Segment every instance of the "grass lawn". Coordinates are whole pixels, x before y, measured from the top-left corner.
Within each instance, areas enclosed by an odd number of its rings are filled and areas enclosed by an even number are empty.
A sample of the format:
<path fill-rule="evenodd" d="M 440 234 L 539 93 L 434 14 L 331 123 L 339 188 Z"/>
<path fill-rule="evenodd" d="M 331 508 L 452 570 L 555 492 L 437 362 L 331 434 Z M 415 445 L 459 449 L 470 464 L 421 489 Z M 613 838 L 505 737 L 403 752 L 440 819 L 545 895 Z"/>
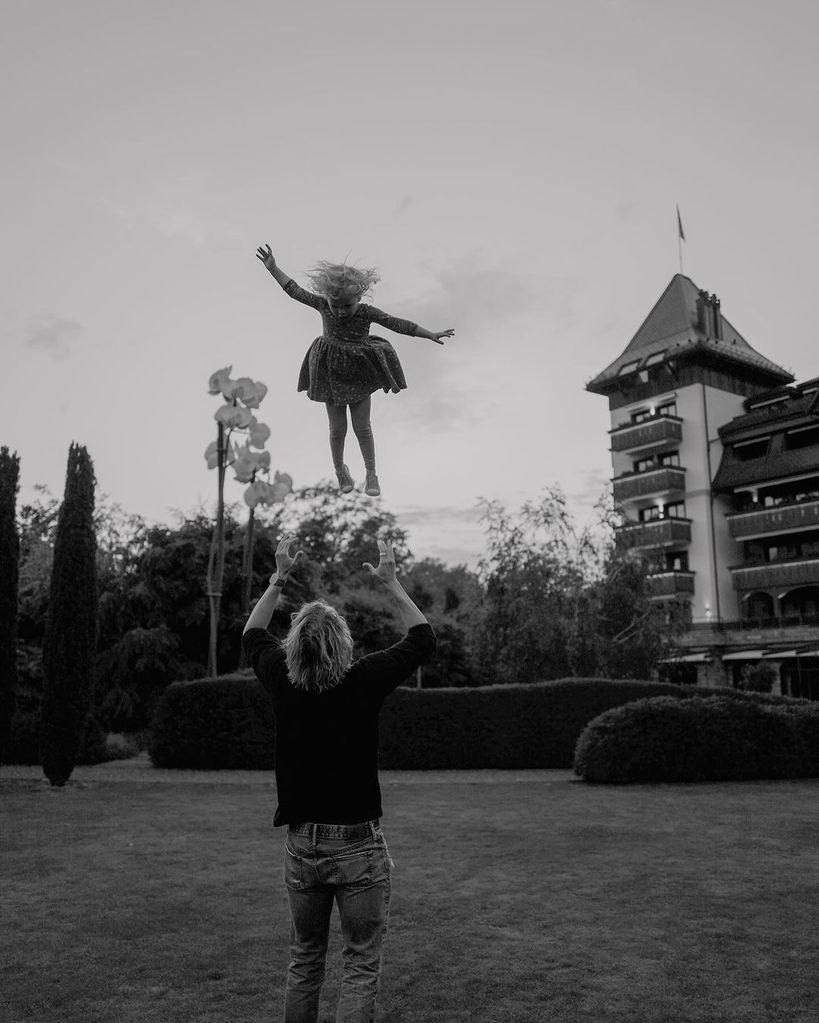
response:
<path fill-rule="evenodd" d="M 819 1021 L 817 986 L 817 907 L 819 900 L 819 781 L 592 788 L 564 772 L 383 773 L 384 828 L 396 866 L 378 1023 L 527 1023 L 531 1021 L 759 1023 Z M 281 879 L 282 832 L 271 825 L 276 792 L 269 774 L 194 775 L 144 769 L 118 773 L 102 767 L 79 770 L 66 790 L 53 790 L 35 775 L 0 769 L 1 846 L 0 1017 L 4 1023 L 270 1023 L 280 1019 L 288 935 L 287 907 Z M 321 1019 L 330 1022 L 339 977 L 338 938 L 334 933 Z"/>

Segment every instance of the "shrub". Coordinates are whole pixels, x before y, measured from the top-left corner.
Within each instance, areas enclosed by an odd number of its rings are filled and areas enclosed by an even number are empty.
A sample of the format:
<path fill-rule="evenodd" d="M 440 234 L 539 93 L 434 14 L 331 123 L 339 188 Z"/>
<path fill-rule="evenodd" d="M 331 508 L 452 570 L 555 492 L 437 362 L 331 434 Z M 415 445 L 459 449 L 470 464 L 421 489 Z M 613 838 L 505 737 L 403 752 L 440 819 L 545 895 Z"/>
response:
<path fill-rule="evenodd" d="M 696 695 L 724 694 L 735 702 L 752 698 L 728 689 L 707 689 L 633 680 L 565 679 L 547 682 L 493 686 L 470 689 L 413 690 L 400 688 L 386 701 L 381 713 L 380 761 L 383 768 L 400 769 L 497 768 L 571 768 L 577 739 L 587 724 L 605 710 L 643 698 L 661 695 L 681 699 Z M 770 696 L 770 702 L 787 698 Z"/>
<path fill-rule="evenodd" d="M 18 709 L 11 719 L 10 740 L 5 763 L 13 764 L 42 765 L 41 720 L 39 711 L 22 711 Z M 77 763 L 86 765 L 101 763 L 107 760 L 105 734 L 93 715 L 87 719 L 76 759 Z"/>
<path fill-rule="evenodd" d="M 168 768 L 219 769 L 270 769 L 273 765 L 274 738 L 275 728 L 272 704 L 261 685 L 253 676 L 246 673 L 238 673 L 217 678 L 173 683 L 162 694 L 155 714 L 149 751 L 153 766 Z"/>
<path fill-rule="evenodd" d="M 604 712 L 587 725 L 577 742 L 573 770 L 586 781 L 598 783 L 663 782 L 737 780 L 806 777 L 818 774 L 816 740 L 819 733 L 819 708 L 807 701 L 733 697 L 724 694 L 703 698 L 697 697 L 680 700 L 666 696 L 647 698 Z"/>
<path fill-rule="evenodd" d="M 39 713 L 25 713 L 18 710 L 11 718 L 9 740 L 4 759 L 4 763 L 13 764 L 41 765 L 40 745 L 40 732 Z"/>
<path fill-rule="evenodd" d="M 696 695 L 722 694 L 733 703 L 752 700 L 788 702 L 786 697 L 753 697 L 730 690 L 705 689 L 650 682 L 569 679 L 549 682 L 472 688 L 423 689 L 399 688 L 386 701 L 381 712 L 379 761 L 387 769 L 570 768 L 578 738 L 586 725 L 604 711 L 641 698 L 663 695 L 679 700 Z M 162 696 L 156 714 L 150 751 L 155 766 L 189 768 L 225 767 L 269 768 L 273 764 L 274 724 L 272 709 L 261 685 L 250 674 L 236 674 L 213 680 L 171 684 Z"/>
<path fill-rule="evenodd" d="M 747 692 L 766 693 L 771 693 L 775 681 L 777 677 L 777 671 L 770 663 L 763 661 L 756 664 L 744 667 L 737 687 Z"/>
<path fill-rule="evenodd" d="M 106 761 L 122 760 L 131 759 L 137 756 L 140 752 L 138 743 L 133 737 L 118 733 L 109 733 L 105 739 L 105 753 Z"/>

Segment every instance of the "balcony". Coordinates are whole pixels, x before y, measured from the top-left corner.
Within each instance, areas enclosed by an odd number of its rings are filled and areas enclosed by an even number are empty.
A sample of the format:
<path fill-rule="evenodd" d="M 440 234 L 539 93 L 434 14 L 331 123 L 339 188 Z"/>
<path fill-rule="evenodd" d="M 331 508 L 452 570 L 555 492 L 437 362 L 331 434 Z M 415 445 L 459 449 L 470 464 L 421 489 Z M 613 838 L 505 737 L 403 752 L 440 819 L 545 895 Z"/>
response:
<path fill-rule="evenodd" d="M 667 444 L 682 442 L 682 420 L 676 417 L 664 416 L 656 416 L 655 418 L 638 423 L 628 424 L 610 431 L 612 452 L 632 452 L 643 451 L 661 447 Z"/>
<path fill-rule="evenodd" d="M 682 518 L 666 518 L 628 525 L 621 527 L 617 530 L 618 537 L 630 548 L 660 548 L 676 545 L 691 543 L 691 520 Z"/>
<path fill-rule="evenodd" d="M 748 540 L 770 535 L 785 534 L 819 527 L 819 501 L 814 500 L 775 507 L 763 508 L 726 515 L 731 537 L 737 540 Z"/>
<path fill-rule="evenodd" d="M 639 473 L 630 473 L 613 479 L 613 494 L 615 503 L 620 504 L 637 499 L 653 496 L 658 496 L 674 492 L 683 493 L 685 489 L 685 468 L 666 466 Z"/>
<path fill-rule="evenodd" d="M 694 571 L 670 571 L 650 575 L 646 579 L 648 599 L 660 599 L 686 595 L 694 595 Z"/>
<path fill-rule="evenodd" d="M 808 585 L 819 585 L 819 558 L 801 559 L 801 560 L 766 563 L 731 568 L 734 589 L 740 591 L 773 588 L 782 588 L 786 589 Z"/>

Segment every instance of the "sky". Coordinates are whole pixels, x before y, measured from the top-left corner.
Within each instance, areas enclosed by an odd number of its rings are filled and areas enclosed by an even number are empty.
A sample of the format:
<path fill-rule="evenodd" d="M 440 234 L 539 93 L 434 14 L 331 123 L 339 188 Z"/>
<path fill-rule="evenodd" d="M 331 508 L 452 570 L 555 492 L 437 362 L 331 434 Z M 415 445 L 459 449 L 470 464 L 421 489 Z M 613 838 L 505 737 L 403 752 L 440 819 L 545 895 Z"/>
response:
<path fill-rule="evenodd" d="M 414 555 L 474 566 L 485 545 L 477 500 L 501 500 L 511 512 L 557 484 L 581 525 L 611 479 L 607 401 L 583 386 L 622 351 L 680 266 L 676 204 L 682 216 L 684 273 L 721 299 L 723 313 L 753 347 L 804 380 L 819 375 L 815 325 L 819 78 L 819 7 L 810 0 L 583 0 L 315 0 L 311 3 L 201 0 L 25 0 L 6 10 L 0 49 L 3 158 L 0 162 L 0 344 L 7 369 L 0 410 L 0 441 L 21 455 L 21 502 L 40 484 L 61 496 L 70 442 L 89 448 L 101 492 L 126 510 L 161 522 L 215 504 L 216 478 L 203 461 L 220 401 L 207 393 L 209 374 L 225 366 L 270 388 L 257 417 L 271 426 L 271 464 L 305 487 L 331 476 L 325 409 L 295 390 L 301 359 L 321 328 L 317 313 L 288 299 L 253 254 L 268 241 L 282 269 L 299 282 L 320 258 L 379 268 L 373 304 L 433 331 L 456 329 L 445 345 L 390 333 L 410 386 L 398 395 L 374 394 L 373 420 L 383 507 L 407 530 Z M 345 459 L 361 487 L 362 461 L 351 431 Z M 244 487 L 228 479 L 226 499 L 240 502 Z"/>

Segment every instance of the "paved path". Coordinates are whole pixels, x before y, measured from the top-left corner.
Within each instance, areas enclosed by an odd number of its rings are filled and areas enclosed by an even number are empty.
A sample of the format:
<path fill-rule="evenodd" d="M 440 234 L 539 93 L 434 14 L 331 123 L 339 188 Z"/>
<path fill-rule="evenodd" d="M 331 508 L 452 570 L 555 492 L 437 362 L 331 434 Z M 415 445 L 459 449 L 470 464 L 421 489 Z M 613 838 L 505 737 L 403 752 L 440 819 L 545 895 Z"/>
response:
<path fill-rule="evenodd" d="M 147 751 L 137 757 L 127 760 L 116 760 L 93 766 L 77 766 L 72 773 L 71 781 L 80 783 L 97 782 L 148 785 L 168 783 L 179 784 L 215 784 L 275 787 L 273 771 L 233 770 L 174 770 L 153 768 Z M 571 770 L 510 770 L 397 771 L 383 770 L 379 772 L 382 786 L 397 784 L 499 784 L 514 782 L 561 783 L 579 780 Z M 0 783 L 18 781 L 47 783 L 40 766 L 18 765 L 2 765 L 0 769 Z"/>

